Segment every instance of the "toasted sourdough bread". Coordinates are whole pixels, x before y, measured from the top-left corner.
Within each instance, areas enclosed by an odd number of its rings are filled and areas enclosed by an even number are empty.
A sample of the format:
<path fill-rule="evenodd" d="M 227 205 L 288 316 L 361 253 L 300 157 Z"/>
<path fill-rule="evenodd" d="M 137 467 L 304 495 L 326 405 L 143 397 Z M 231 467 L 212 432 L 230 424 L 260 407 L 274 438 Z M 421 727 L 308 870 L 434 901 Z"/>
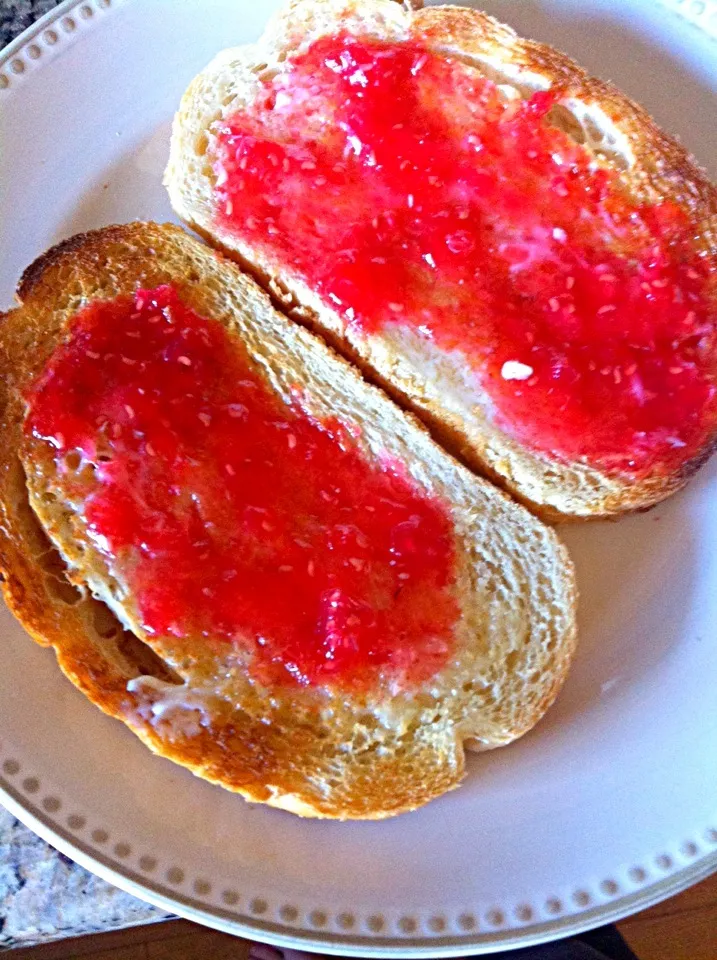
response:
<path fill-rule="evenodd" d="M 500 85 L 508 97 L 526 97 L 536 91 L 559 85 L 563 112 L 557 124 L 591 151 L 598 164 L 619 171 L 626 191 L 642 203 L 668 198 L 689 215 L 706 262 L 717 264 L 717 192 L 681 145 L 661 132 L 645 111 L 608 84 L 590 77 L 567 57 L 546 45 L 521 39 L 512 30 L 477 10 L 446 6 L 414 10 L 389 0 L 294 0 L 272 21 L 257 44 L 223 51 L 189 86 L 176 115 L 165 182 L 175 211 L 189 225 L 252 271 L 289 312 L 322 334 L 427 423 L 441 443 L 475 469 L 495 480 L 547 520 L 607 517 L 650 507 L 680 488 L 710 454 L 715 443 L 714 428 L 700 449 L 675 468 L 635 479 L 599 470 L 582 460 L 566 463 L 529 449 L 497 427 L 486 410 L 489 403 L 466 373 L 465 364 L 404 327 L 364 335 L 347 321 L 276 256 L 253 247 L 216 221 L 212 198 L 216 177 L 210 159 L 213 141 L 212 125 L 255 102 L 263 77 L 282 70 L 282 63 L 300 53 L 318 38 L 341 32 L 389 41 L 418 40 L 432 52 L 460 59 Z"/>
<path fill-rule="evenodd" d="M 136 223 L 77 236 L 48 251 L 26 271 L 17 290 L 21 306 L 0 317 L 0 567 L 7 604 L 39 643 L 53 647 L 63 672 L 95 704 L 130 727 L 153 751 L 185 766 L 198 775 L 256 800 L 306 816 L 341 818 L 381 818 L 417 807 L 461 782 L 466 743 L 484 750 L 508 743 L 532 727 L 554 699 L 566 675 L 575 643 L 575 591 L 572 564 L 555 534 L 510 498 L 451 459 L 419 424 L 310 333 L 274 310 L 266 294 L 233 264 L 173 226 Z M 48 442 L 23 439 L 26 391 L 66 336 L 70 321 L 86 304 L 171 282 L 189 308 L 219 321 L 245 344 L 260 376 L 287 404 L 298 383 L 304 407 L 315 418 L 331 416 L 361 426 L 357 444 L 370 461 L 386 454 L 405 464 L 417 488 L 446 501 L 455 530 L 457 619 L 455 655 L 433 679 L 405 692 L 371 688 L 364 692 L 312 688 L 271 689 L 250 680 L 246 670 L 237 670 L 237 651 L 227 644 L 225 657 L 197 638 L 189 652 L 174 638 L 147 635 L 138 621 L 126 585 L 89 536 L 80 511 L 57 498 L 56 467 Z"/>

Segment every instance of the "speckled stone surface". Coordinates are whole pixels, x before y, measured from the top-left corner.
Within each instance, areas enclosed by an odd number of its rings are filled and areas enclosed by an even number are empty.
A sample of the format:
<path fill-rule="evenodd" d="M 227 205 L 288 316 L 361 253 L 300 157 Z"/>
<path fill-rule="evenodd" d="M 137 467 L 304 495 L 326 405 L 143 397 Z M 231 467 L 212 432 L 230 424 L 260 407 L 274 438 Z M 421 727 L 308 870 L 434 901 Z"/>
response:
<path fill-rule="evenodd" d="M 4 47 L 11 40 L 39 17 L 57 5 L 58 0 L 0 0 L 0 48 Z"/>
<path fill-rule="evenodd" d="M 0 808 L 0 948 L 16 945 L 29 945 L 91 932 L 105 931 L 161 919 L 168 915 L 126 894 L 93 876 L 35 836 L 8 813 Z M 0 0 L 0 49 L 38 17 L 56 5 L 57 0 Z"/>
<path fill-rule="evenodd" d="M 35 836 L 6 811 L 0 809 L 0 947 L 36 944 L 91 932 L 101 932 L 162 919 L 168 915 L 136 899 L 96 878 Z"/>

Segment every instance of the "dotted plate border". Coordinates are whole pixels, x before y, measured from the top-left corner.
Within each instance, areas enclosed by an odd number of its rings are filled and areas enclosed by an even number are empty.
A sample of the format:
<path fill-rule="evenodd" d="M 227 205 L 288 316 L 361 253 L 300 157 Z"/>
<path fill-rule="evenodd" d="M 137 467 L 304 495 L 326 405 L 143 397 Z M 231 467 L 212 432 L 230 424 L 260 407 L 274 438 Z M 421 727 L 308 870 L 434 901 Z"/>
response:
<path fill-rule="evenodd" d="M 218 884 L 208 876 L 194 875 L 175 862 L 166 861 L 94 821 L 91 814 L 78 810 L 0 745 L 0 797 L 10 811 L 51 844 L 103 878 L 160 907 L 231 933 L 260 937 L 287 946 L 298 943 L 323 949 L 332 948 L 343 953 L 381 951 L 381 956 L 451 956 L 540 943 L 619 919 L 676 893 L 717 870 L 717 826 L 712 825 L 645 862 L 620 868 L 610 877 L 531 903 L 519 900 L 512 905 L 480 905 L 451 914 L 431 912 L 389 916 L 376 912 L 361 917 L 346 907 L 334 913 L 320 906 L 307 908 L 257 895 L 242 883 Z"/>
<path fill-rule="evenodd" d="M 74 40 L 77 34 L 92 28 L 97 19 L 114 11 L 127 0 L 66 0 L 38 20 L 0 52 L 0 94 L 22 80 L 24 75 L 41 66 L 41 61 L 46 62 L 59 48 Z M 717 43 L 717 0 L 657 0 L 660 5 L 698 29 L 710 39 Z"/>
<path fill-rule="evenodd" d="M 433 913 L 387 916 L 377 912 L 361 918 L 348 908 L 332 913 L 320 905 L 305 910 L 294 904 L 275 902 L 246 890 L 244 883 L 216 885 L 210 877 L 190 875 L 181 865 L 161 862 L 152 851 L 138 848 L 128 838 L 112 835 L 105 825 L 94 822 L 90 813 L 75 808 L 0 745 L 0 799 L 9 811 L 49 843 L 107 881 L 159 907 L 230 933 L 253 936 L 284 946 L 300 944 L 337 953 L 407 957 L 459 956 L 467 952 L 482 953 L 548 941 L 619 919 L 673 895 L 717 871 L 717 817 L 699 833 L 654 856 L 648 863 L 630 865 L 599 881 L 552 895 L 537 904 L 518 899 L 512 906 L 480 904 L 452 915 Z M 65 0 L 0 52 L 0 98 L 103 17 L 120 8 L 128 0 Z M 659 0 L 659 4 L 717 42 L 717 2 L 713 0 Z"/>

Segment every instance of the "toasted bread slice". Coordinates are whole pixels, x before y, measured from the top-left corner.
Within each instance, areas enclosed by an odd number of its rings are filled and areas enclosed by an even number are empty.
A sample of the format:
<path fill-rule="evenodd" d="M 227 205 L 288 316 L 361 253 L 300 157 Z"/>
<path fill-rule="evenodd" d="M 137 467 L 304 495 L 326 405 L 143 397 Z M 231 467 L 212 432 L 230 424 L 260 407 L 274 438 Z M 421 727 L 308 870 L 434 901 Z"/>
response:
<path fill-rule="evenodd" d="M 570 59 L 546 45 L 520 39 L 510 28 L 475 10 L 442 5 L 417 11 L 387 0 L 294 0 L 275 18 L 257 44 L 223 51 L 190 85 L 177 112 L 165 181 L 173 207 L 182 219 L 253 272 L 287 310 L 321 334 L 424 420 L 443 444 L 471 466 L 495 480 L 546 519 L 600 518 L 649 507 L 679 489 L 712 451 L 715 441 L 714 370 L 715 265 L 717 261 L 717 193 L 680 143 L 662 133 L 644 110 L 607 84 L 590 77 Z M 467 361 L 464 353 L 422 334 L 415 323 L 388 322 L 356 324 L 347 309 L 332 302 L 332 287 L 319 291 L 308 270 L 287 259 L 280 245 L 292 242 L 282 223 L 297 223 L 286 195 L 279 193 L 270 231 L 279 241 L 242 227 L 242 196 L 234 194 L 234 219 L 218 212 L 218 137 L 236 115 L 252 117 L 249 132 L 267 138 L 268 111 L 283 111 L 292 86 L 281 86 L 289 68 L 324 39 L 349 36 L 372 43 L 420 45 L 429 54 L 491 81 L 490 96 L 525 103 L 536 91 L 557 90 L 553 107 L 544 119 L 586 168 L 610 175 L 613 190 L 633 211 L 665 203 L 682 214 L 689 249 L 673 256 L 694 258 L 701 272 L 701 346 L 686 345 L 684 357 L 702 351 L 703 426 L 687 444 L 679 437 L 667 438 L 680 452 L 632 470 L 631 450 L 622 445 L 602 456 L 579 452 L 582 439 L 591 439 L 614 414 L 627 390 L 647 396 L 642 364 L 646 338 L 631 361 L 633 345 L 624 343 L 624 366 L 592 364 L 582 355 L 588 405 L 607 375 L 618 401 L 607 399 L 583 426 L 575 425 L 571 450 L 533 442 L 514 430 L 510 414 L 494 416 L 494 391 Z M 291 161 L 314 138 L 337 135 L 336 126 L 307 99 L 305 128 L 296 118 L 301 108 L 291 106 L 293 127 L 281 147 Z M 531 360 L 515 363 L 511 361 L 490 375 L 512 381 L 517 389 L 533 390 Z M 569 292 L 575 278 L 566 276 L 567 295 L 539 301 L 540 324 L 550 326 L 550 311 L 574 310 Z M 482 323 L 480 306 L 465 308 L 464 324 Z M 345 154 L 364 149 L 350 129 L 345 137 Z M 259 111 L 257 106 L 279 89 L 284 100 Z M 339 223 L 344 216 L 339 187 L 331 194 Z M 454 98 L 442 107 L 448 117 L 466 108 Z M 527 393 L 521 413 L 531 426 L 531 394 Z M 336 257 L 332 236 L 323 250 L 328 264 Z M 615 306 L 595 300 L 597 320 Z M 684 368 L 676 360 L 663 377 L 677 376 Z M 400 94 L 383 106 L 388 115 L 397 110 Z M 560 336 L 570 343 L 570 318 L 566 318 Z M 362 98 L 365 79 L 356 75 L 354 88 Z M 593 280 L 578 281 L 576 301 Z M 658 276 L 654 291 L 644 294 L 645 303 L 667 279 Z M 622 318 L 643 308 L 623 305 Z M 296 190 L 296 203 L 303 204 L 308 191 Z M 560 427 L 561 406 L 549 411 Z M 591 279 L 614 280 L 606 269 Z M 327 189 L 324 175 L 312 190 Z M 382 210 L 365 210 L 368 221 Z M 316 231 L 326 229 L 330 211 Z M 646 365 L 655 359 L 648 345 Z M 686 323 L 695 316 L 685 307 Z"/>
<path fill-rule="evenodd" d="M 0 317 L 0 568 L 7 603 L 37 642 L 54 647 L 61 669 L 82 692 L 105 712 L 123 721 L 154 751 L 243 796 L 306 816 L 337 818 L 381 818 L 415 808 L 459 784 L 464 772 L 464 745 L 487 749 L 509 743 L 534 725 L 554 699 L 566 675 L 575 644 L 575 589 L 572 565 L 557 535 L 494 486 L 472 475 L 435 444 L 425 429 L 316 337 L 274 310 L 267 295 L 233 264 L 173 226 L 136 223 L 77 236 L 50 250 L 27 269 L 17 290 L 21 306 Z M 290 408 L 299 394 L 303 412 L 317 422 L 337 418 L 350 430 L 357 453 L 379 471 L 387 461 L 400 466 L 418 495 L 445 505 L 456 569 L 449 588 L 456 612 L 450 655 L 434 674 L 417 683 L 393 684 L 378 673 L 369 684 L 345 687 L 325 683 L 275 684 L 255 678 L 252 649 L 202 636 L 181 637 L 148 633 L 129 585 L 127 571 L 90 531 L 86 504 L 68 494 L 54 448 L 47 438 L 27 435 L 28 392 L 72 335 L 72 320 L 84 307 L 169 283 L 188 308 L 219 323 L 246 352 L 254 374 L 282 407 Z M 203 577 L 203 559 L 197 555 L 196 577 Z"/>

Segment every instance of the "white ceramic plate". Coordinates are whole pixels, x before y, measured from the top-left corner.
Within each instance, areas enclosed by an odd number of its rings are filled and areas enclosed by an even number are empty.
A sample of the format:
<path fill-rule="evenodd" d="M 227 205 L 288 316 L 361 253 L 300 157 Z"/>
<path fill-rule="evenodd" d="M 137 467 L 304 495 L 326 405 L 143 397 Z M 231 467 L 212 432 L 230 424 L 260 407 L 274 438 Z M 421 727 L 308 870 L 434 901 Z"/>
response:
<path fill-rule="evenodd" d="M 150 754 L 122 725 L 103 716 L 62 677 L 51 653 L 34 645 L 3 607 L 0 613 L 3 658 L 0 673 L 0 799 L 20 819 L 82 864 L 142 898 L 219 929 L 341 954 L 434 957 L 486 952 L 551 939 L 625 915 L 678 891 L 717 869 L 717 458 L 681 495 L 646 516 L 564 531 L 579 570 L 581 645 L 577 662 L 558 704 L 532 734 L 508 749 L 470 759 L 465 786 L 415 814 L 378 824 L 305 822 L 283 813 L 253 806 Z M 172 218 L 161 183 L 171 116 L 187 81 L 222 47 L 255 38 L 276 3 L 235 0 L 69 0 L 0 55 L 0 305 L 8 305 L 20 271 L 50 244 L 80 230 L 135 218 Z M 483 5 L 527 34 L 550 41 L 640 100 L 708 166 L 717 159 L 717 3 L 643 0 L 488 0 Z"/>

